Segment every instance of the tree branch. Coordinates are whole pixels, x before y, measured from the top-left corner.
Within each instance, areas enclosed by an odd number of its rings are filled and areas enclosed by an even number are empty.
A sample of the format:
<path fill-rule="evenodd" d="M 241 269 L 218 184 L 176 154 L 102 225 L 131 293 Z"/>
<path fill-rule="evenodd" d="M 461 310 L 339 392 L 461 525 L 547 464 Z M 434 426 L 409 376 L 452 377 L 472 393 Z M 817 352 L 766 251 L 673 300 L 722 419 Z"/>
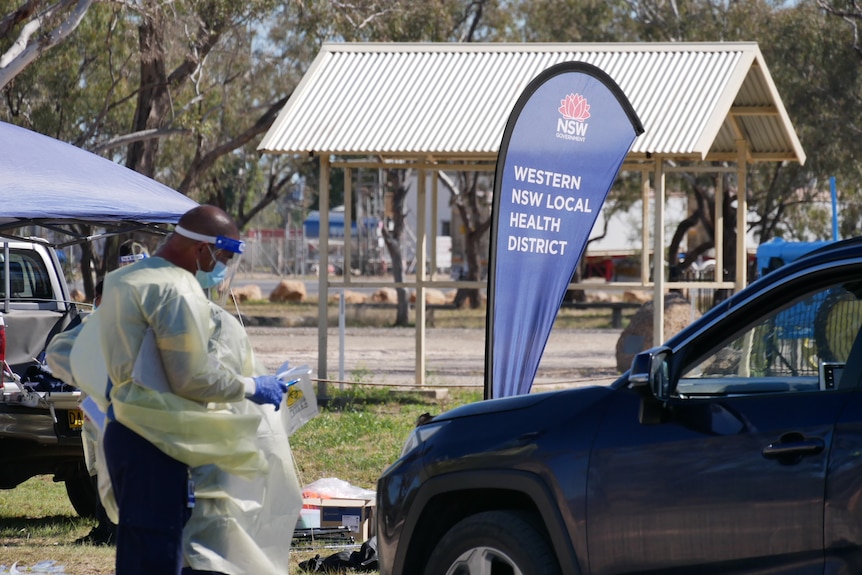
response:
<path fill-rule="evenodd" d="M 18 38 L 0 59 L 0 90 L 4 87 L 42 54 L 62 41 L 76 29 L 94 0 L 61 0 L 35 19 L 27 23 L 23 28 Z M 55 28 L 47 34 L 39 36 L 36 42 L 30 43 L 31 38 L 53 14 L 70 9 L 68 16 Z"/>
<path fill-rule="evenodd" d="M 181 129 L 161 128 L 159 129 L 142 130 L 136 132 L 115 137 L 108 140 L 90 150 L 92 152 L 98 154 L 120 147 L 128 145 L 132 143 L 145 141 L 162 138 L 167 136 L 181 134 L 188 134 L 192 131 L 188 129 Z"/>
<path fill-rule="evenodd" d="M 198 177 L 212 166 L 219 158 L 244 145 L 259 135 L 264 133 L 270 128 L 278 114 L 291 96 L 287 95 L 270 105 L 264 114 L 257 120 L 255 124 L 235 137 L 214 148 L 193 162 L 177 190 L 182 193 L 188 194 Z"/>

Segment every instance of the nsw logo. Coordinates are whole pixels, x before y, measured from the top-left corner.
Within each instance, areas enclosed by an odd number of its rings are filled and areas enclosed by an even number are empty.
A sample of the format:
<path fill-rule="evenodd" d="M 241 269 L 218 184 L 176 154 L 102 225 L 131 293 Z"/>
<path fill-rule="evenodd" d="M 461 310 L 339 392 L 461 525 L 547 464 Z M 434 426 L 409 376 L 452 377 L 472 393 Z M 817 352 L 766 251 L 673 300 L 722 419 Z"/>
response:
<path fill-rule="evenodd" d="M 563 117 L 557 119 L 557 138 L 560 138 L 584 142 L 588 126 L 586 120 L 591 117 L 589 112 L 590 108 L 586 98 L 577 93 L 567 95 L 561 102 L 561 105 L 558 110 Z"/>

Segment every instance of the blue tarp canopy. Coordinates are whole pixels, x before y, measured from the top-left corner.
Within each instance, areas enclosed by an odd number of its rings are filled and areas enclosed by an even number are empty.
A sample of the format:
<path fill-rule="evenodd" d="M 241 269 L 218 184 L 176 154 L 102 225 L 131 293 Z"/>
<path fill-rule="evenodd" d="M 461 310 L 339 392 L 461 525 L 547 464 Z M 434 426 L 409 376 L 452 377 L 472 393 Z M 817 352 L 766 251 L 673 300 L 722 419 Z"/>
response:
<path fill-rule="evenodd" d="M 109 233 L 118 233 L 177 221 L 181 215 L 198 204 L 182 194 L 139 173 L 77 147 L 11 124 L 0 122 L 0 232 L 33 224 L 46 227 L 72 223 L 85 223 L 112 229 Z"/>
<path fill-rule="evenodd" d="M 329 213 L 329 237 L 335 239 L 340 239 L 345 237 L 344 225 L 345 215 L 343 211 L 336 210 Z M 303 222 L 304 237 L 313 239 L 319 237 L 320 229 L 320 215 L 319 211 L 311 211 Z M 375 218 L 364 218 L 363 220 L 366 233 L 370 232 L 376 229 L 379 221 Z M 354 219 L 351 223 L 351 235 L 356 237 L 358 228 L 357 223 Z"/>

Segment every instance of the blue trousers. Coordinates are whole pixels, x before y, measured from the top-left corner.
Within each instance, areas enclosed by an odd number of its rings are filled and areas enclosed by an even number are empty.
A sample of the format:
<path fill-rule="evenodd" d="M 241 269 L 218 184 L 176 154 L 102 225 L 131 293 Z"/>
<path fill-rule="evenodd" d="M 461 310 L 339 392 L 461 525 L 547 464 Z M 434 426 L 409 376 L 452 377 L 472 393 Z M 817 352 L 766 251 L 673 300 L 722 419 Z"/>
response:
<path fill-rule="evenodd" d="M 116 533 L 116 575 L 180 575 L 182 568 L 182 531 L 191 514 L 188 504 L 189 480 L 188 466 L 168 456 L 149 442 L 116 421 L 109 421 L 105 430 L 104 443 L 106 462 L 119 509 L 119 520 Z"/>

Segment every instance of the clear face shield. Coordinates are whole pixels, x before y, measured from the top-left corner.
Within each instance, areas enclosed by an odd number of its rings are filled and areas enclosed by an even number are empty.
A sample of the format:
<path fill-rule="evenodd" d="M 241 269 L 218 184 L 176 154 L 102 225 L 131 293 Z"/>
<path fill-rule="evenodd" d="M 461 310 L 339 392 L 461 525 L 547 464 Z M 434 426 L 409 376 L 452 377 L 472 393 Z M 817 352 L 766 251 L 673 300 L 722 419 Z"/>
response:
<path fill-rule="evenodd" d="M 177 225 L 174 232 L 190 239 L 207 243 L 210 255 L 214 264 L 209 272 L 199 268 L 195 275 L 198 281 L 211 300 L 224 307 L 228 298 L 232 281 L 239 268 L 244 248 L 244 242 L 236 239 L 223 236 L 209 236 L 192 232 Z"/>
<path fill-rule="evenodd" d="M 239 269 L 242 258 L 242 251 L 238 251 L 226 250 L 222 248 L 217 248 L 212 250 L 213 256 L 217 263 L 216 266 L 218 270 L 215 275 L 216 285 L 211 286 L 207 291 L 210 298 L 223 308 L 226 304 L 231 293 L 231 287 L 233 279 Z M 243 242 L 236 240 L 230 240 L 242 245 Z M 242 250 L 242 246 L 238 249 Z"/>

